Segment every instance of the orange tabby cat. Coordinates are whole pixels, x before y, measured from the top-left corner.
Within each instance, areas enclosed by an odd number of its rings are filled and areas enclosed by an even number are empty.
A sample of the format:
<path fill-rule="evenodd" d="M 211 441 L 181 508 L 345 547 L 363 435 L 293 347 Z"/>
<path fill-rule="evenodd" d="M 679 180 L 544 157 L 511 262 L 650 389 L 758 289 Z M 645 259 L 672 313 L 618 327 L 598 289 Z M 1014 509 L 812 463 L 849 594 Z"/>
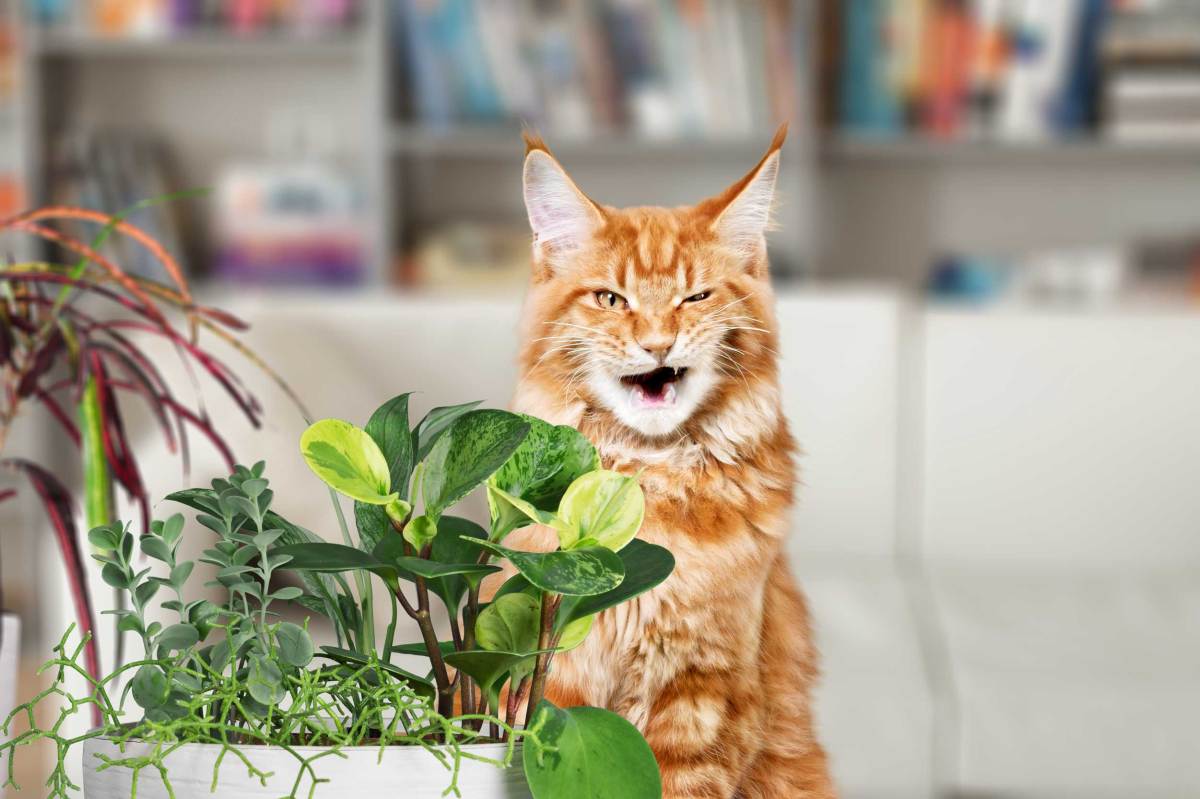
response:
<path fill-rule="evenodd" d="M 666 799 L 693 797 L 769 799 L 834 796 L 824 754 L 814 735 L 810 696 L 817 670 L 806 609 L 787 566 L 783 545 L 795 486 L 794 444 L 781 411 L 776 360 L 777 337 L 765 242 L 785 128 L 781 128 L 764 159 L 724 193 L 692 207 L 619 209 L 598 205 L 579 190 L 540 140 L 528 135 L 523 187 L 534 238 L 533 272 L 523 323 L 522 374 L 514 405 L 521 411 L 577 427 L 597 445 L 605 467 L 641 475 L 647 510 L 641 538 L 669 547 L 679 564 L 667 582 L 639 598 L 601 614 L 584 645 L 555 659 L 547 695 L 559 705 L 589 704 L 619 711 L 643 731 L 661 766 Z M 516 548 L 552 548 L 555 536 L 543 528 L 527 528 L 512 537 Z"/>

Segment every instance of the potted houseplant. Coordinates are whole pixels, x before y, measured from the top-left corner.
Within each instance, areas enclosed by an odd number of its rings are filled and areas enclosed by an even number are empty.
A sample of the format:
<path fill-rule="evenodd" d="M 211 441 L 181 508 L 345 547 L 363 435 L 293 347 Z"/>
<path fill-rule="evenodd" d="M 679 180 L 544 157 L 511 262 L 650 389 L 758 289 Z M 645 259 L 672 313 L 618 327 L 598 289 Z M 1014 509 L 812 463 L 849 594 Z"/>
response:
<path fill-rule="evenodd" d="M 124 217 L 144 206 L 172 198 L 164 197 L 142 203 L 117 216 L 63 206 L 35 209 L 0 221 L 0 231 L 16 231 L 53 244 L 74 261 L 66 263 L 37 260 L 0 264 L 0 479 L 11 478 L 32 488 L 43 506 L 63 559 L 78 628 L 92 634 L 94 619 L 72 493 L 50 466 L 5 453 L 12 430 L 39 406 L 74 446 L 84 475 L 83 506 L 87 527 L 111 523 L 118 490 L 139 508 L 140 530 L 147 531 L 150 505 L 137 456 L 126 436 L 127 396 L 149 411 L 159 425 L 168 450 L 178 454 L 187 468 L 190 429 L 211 441 L 232 469 L 234 457 L 202 405 L 186 403 L 142 344 L 151 338 L 171 342 L 190 373 L 208 376 L 231 397 L 253 425 L 259 425 L 260 407 L 233 372 L 203 345 L 201 335 L 211 336 L 244 354 L 291 395 L 290 390 L 237 338 L 244 325 L 229 314 L 196 303 L 181 269 L 164 247 Z M 107 255 L 104 245 L 115 237 L 149 252 L 163 269 L 164 283 L 133 276 Z M 16 621 L 6 620 L 0 643 L 0 664 L 15 664 Z M 95 637 L 90 635 L 83 654 L 87 671 L 95 680 L 101 669 Z M 92 223 L 98 229 L 94 238 L 86 242 L 60 227 Z M 15 487 L 0 485 L 0 504 L 16 495 Z M 122 660 L 121 635 L 115 641 L 116 661 Z M 1 672 L 4 691 L 16 682 Z"/>
<path fill-rule="evenodd" d="M 264 465 L 237 467 L 227 479 L 168 497 L 190 508 L 215 541 L 201 559 L 214 568 L 221 601 L 193 598 L 193 564 L 177 557 L 186 522 L 176 514 L 139 536 L 117 523 L 96 527 L 89 534 L 107 582 L 129 595 L 129 608 L 117 612 L 121 627 L 141 638 L 145 656 L 97 679 L 92 697 L 65 697 L 62 676 L 85 671 L 79 662 L 82 643 L 67 635 L 48 665 L 61 679 L 15 712 L 33 720 L 33 708 L 46 697 L 67 698 L 65 715 L 95 705 L 103 722 L 85 735 L 66 737 L 60 723 L 22 733 L 0 747 L 10 760 L 18 747 L 42 739 L 53 741 L 60 756 L 49 782 L 52 796 L 72 790 L 64 764 L 67 752 L 81 744 L 85 759 L 84 791 L 88 797 L 202 796 L 216 790 L 246 796 L 381 795 L 498 797 L 652 799 L 661 795 L 657 765 L 640 732 L 617 715 L 597 708 L 558 708 L 543 698 L 554 655 L 583 641 L 595 615 L 658 585 L 675 567 L 669 551 L 636 539 L 645 505 L 636 479 L 601 469 L 593 446 L 574 429 L 472 404 L 434 410 L 410 427 L 406 394 L 381 406 L 362 429 L 339 419 L 317 421 L 302 435 L 302 455 L 319 478 L 355 503 L 356 536 L 343 524 L 343 544 L 326 543 L 276 512 Z M 337 644 L 317 648 L 306 628 L 273 615 L 283 603 L 296 603 L 331 620 Z M 535 522 L 556 529 L 561 546 L 554 552 L 521 552 L 504 546 L 512 530 Z M 447 513 L 453 505 L 475 490 L 487 490 L 491 514 L 487 528 Z M 385 588 L 389 623 L 381 640 L 372 637 L 372 585 Z M 512 572 L 489 603 L 480 600 L 480 582 L 502 569 Z M 421 633 L 417 643 L 396 640 L 402 612 Z M 175 617 L 167 626 L 150 621 L 146 611 L 155 601 Z M 271 578 L 282 571 L 295 572 L 304 586 L 280 586 Z M 436 603 L 446 610 L 445 636 L 433 622 Z M 137 549 L 158 567 L 137 568 Z M 114 688 L 128 677 L 129 701 Z"/>

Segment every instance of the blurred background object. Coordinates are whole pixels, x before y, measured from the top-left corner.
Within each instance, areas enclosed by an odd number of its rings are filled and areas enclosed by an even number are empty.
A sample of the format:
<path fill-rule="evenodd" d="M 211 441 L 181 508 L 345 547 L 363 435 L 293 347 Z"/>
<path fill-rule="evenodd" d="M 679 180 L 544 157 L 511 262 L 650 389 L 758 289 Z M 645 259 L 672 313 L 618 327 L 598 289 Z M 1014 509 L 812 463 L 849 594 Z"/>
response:
<path fill-rule="evenodd" d="M 589 196 L 611 205 L 692 203 L 729 185 L 760 157 L 777 123 L 790 122 L 770 251 L 780 304 L 787 413 L 805 452 L 793 552 L 812 603 L 826 663 L 818 710 L 845 796 L 1200 796 L 1193 727 L 1200 710 L 1200 415 L 1200 4 L 1184 0 L 0 0 L 0 214 L 50 201 L 117 210 L 148 196 L 206 185 L 209 196 L 138 210 L 133 218 L 171 246 L 208 302 L 228 307 L 254 324 L 250 340 L 318 413 L 359 420 L 394 392 L 423 389 L 413 412 L 470 399 L 507 403 L 529 239 L 520 192 L 523 127 L 537 128 Z M 27 673 L 67 618 L 33 513 L 0 505 L 6 587 L 23 619 Z M 242 458 L 266 457 L 291 515 L 328 532 L 329 508 L 294 455 L 301 421 L 263 385 L 267 429 L 233 440 Z M 155 496 L 220 473 L 219 459 L 198 452 L 189 478 L 168 466 L 147 470 Z M 58 444 L 49 431 L 17 445 L 51 453 Z M 133 270 L 139 254 L 108 250 Z M 1 241 L 6 256 L 38 256 Z"/>

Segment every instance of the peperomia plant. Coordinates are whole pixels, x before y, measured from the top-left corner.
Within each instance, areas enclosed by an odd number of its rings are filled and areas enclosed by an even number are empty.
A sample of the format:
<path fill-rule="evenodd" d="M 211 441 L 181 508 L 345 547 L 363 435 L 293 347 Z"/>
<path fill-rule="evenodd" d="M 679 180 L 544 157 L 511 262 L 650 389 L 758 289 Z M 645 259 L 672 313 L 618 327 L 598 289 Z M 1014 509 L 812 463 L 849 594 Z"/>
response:
<path fill-rule="evenodd" d="M 385 650 L 428 658 L 439 713 L 495 713 L 513 727 L 520 707 L 526 704 L 525 729 L 573 730 L 562 746 L 577 745 L 585 731 L 598 725 L 609 728 L 609 741 L 627 741 L 620 774 L 594 775 L 603 781 L 658 779 L 653 760 L 638 731 L 617 717 L 597 709 L 557 709 L 543 698 L 555 654 L 579 645 L 587 637 L 596 614 L 654 587 L 671 573 L 675 561 L 664 548 L 635 539 L 644 515 L 644 499 L 636 478 L 601 469 L 595 448 L 576 429 L 505 411 L 477 409 L 475 403 L 435 410 L 412 429 L 408 421 L 408 395 L 401 395 L 381 407 L 363 429 L 336 418 L 315 422 L 302 437 L 302 453 L 313 472 L 335 490 L 355 500 L 360 547 L 314 542 L 280 547 L 274 553 L 290 558 L 285 568 L 314 573 L 364 571 L 377 576 L 421 632 L 421 642 L 393 645 L 395 614 L 388 629 Z M 557 534 L 559 548 L 549 552 L 520 551 L 503 545 L 509 533 L 528 524 L 549 525 Z M 563 760 L 528 746 L 524 754 L 527 779 L 546 796 Z M 445 511 L 485 483 L 491 513 L 488 530 Z M 499 562 L 507 562 L 515 572 L 485 605 L 480 600 L 481 580 L 499 571 Z M 437 595 L 448 614 L 451 641 L 438 640 L 429 596 Z M 624 792 L 630 785 L 614 789 L 613 795 L 644 795 Z M 581 753 L 574 767 L 588 759 Z"/>
<path fill-rule="evenodd" d="M 670 574 L 675 562 L 667 550 L 637 539 L 645 505 L 636 479 L 601 469 L 594 447 L 574 429 L 472 404 L 436 409 L 410 428 L 407 394 L 383 404 L 363 429 L 339 420 L 318 421 L 302 435 L 305 461 L 332 489 L 354 500 L 357 541 L 343 528 L 344 545 L 326 542 L 272 510 L 274 496 L 261 463 L 168 498 L 190 507 L 215 539 L 199 560 L 215 571 L 216 598 L 196 598 L 191 585 L 196 564 L 179 556 L 186 522 L 178 515 L 154 523 L 139 537 L 119 523 L 95 527 L 89 535 L 105 581 L 127 595 L 128 603 L 116 612 L 121 629 L 140 636 L 146 656 L 93 680 L 79 663 L 81 648 L 61 642 L 50 665 L 58 679 L 4 722 L 4 735 L 15 716 L 24 715 L 31 729 L 0 745 L 10 760 L 17 747 L 44 739 L 55 743 L 59 760 L 48 784 L 54 797 L 73 790 L 63 761 L 71 747 L 94 737 L 151 744 L 150 753 L 106 759 L 100 768 L 128 768 L 156 770 L 169 785 L 169 755 L 189 742 L 218 745 L 213 784 L 222 760 L 239 763 L 266 783 L 245 744 L 270 744 L 296 757 L 295 797 L 307 778 L 310 796 L 320 780 L 313 763 L 343 747 L 363 744 L 424 746 L 453 771 L 448 792 L 456 792 L 457 767 L 474 742 L 508 742 L 500 765 L 508 765 L 520 741 L 524 774 L 534 797 L 655 797 L 662 793 L 652 751 L 634 726 L 613 713 L 597 708 L 557 708 L 542 697 L 556 654 L 583 643 L 598 613 L 654 587 Z M 316 648 L 306 628 L 274 615 L 289 601 L 331 620 L 337 644 Z M 504 544 L 511 531 L 535 522 L 554 529 L 560 546 L 552 552 L 525 552 Z M 457 502 L 485 485 L 491 513 L 487 528 L 448 513 Z M 370 579 L 379 579 L 390 597 L 391 617 L 383 642 L 372 637 Z M 72 738 L 64 725 L 72 715 L 90 706 L 102 716 L 100 726 Z M 489 602 L 481 602 L 480 583 L 503 563 L 514 571 Z M 37 705 L 47 699 L 66 701 L 56 723 L 45 729 L 35 725 Z M 396 644 L 400 607 L 416 624 L 421 641 Z M 402 669 L 396 659 L 414 654 L 428 661 L 428 677 Z M 77 699 L 64 686 L 69 674 L 88 678 L 90 696 Z M 447 610 L 450 640 L 440 640 L 432 597 Z M 303 587 L 275 584 L 282 571 L 298 572 Z M 125 724 L 127 694 L 141 711 L 139 720 Z M 153 619 L 154 604 L 171 618 L 166 625 Z M 522 703 L 529 707 L 523 722 L 516 718 Z M 299 746 L 327 747 L 314 755 Z M 355 590 L 341 573 L 354 572 Z"/>

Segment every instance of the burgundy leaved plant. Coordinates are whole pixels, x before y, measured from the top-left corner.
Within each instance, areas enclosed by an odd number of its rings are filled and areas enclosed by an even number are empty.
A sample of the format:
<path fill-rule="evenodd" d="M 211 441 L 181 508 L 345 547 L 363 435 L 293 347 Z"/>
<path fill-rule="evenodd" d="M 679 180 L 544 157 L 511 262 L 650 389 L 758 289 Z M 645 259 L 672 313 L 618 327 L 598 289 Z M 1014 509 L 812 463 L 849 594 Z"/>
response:
<path fill-rule="evenodd" d="M 99 676 L 94 617 L 86 582 L 86 544 L 82 542 L 74 495 L 50 469 L 22 458 L 4 457 L 5 442 L 23 410 L 32 405 L 41 405 L 76 446 L 84 467 L 83 508 L 88 529 L 114 521 L 114 495 L 118 489 L 138 506 L 142 531 L 149 526 L 149 501 L 136 454 L 126 433 L 125 415 L 136 407 L 149 413 L 160 429 L 168 451 L 178 455 L 186 471 L 189 458 L 189 430 L 201 433 L 220 453 L 232 471 L 234 456 L 195 392 L 199 375 L 207 375 L 232 399 L 252 426 L 259 427 L 262 408 L 235 373 L 201 344 L 202 334 L 224 342 L 269 376 L 296 402 L 291 390 L 237 336 L 247 326 L 226 312 L 196 304 L 179 264 L 150 236 L 121 217 L 75 207 L 53 206 L 26 212 L 0 221 L 0 231 L 19 231 L 55 245 L 78 261 L 68 265 L 37 261 L 0 265 L 0 471 L 30 486 L 39 498 L 56 537 L 70 585 L 78 627 L 92 634 L 86 649 L 86 664 L 93 677 Z M 98 250 L 113 235 L 127 237 L 149 251 L 163 268 L 163 283 L 132 276 Z M 148 336 L 169 341 L 189 376 L 192 402 L 183 401 L 139 342 Z M 88 244 L 54 225 L 94 223 L 97 237 Z M 14 496 L 14 488 L 0 486 L 0 503 Z"/>

